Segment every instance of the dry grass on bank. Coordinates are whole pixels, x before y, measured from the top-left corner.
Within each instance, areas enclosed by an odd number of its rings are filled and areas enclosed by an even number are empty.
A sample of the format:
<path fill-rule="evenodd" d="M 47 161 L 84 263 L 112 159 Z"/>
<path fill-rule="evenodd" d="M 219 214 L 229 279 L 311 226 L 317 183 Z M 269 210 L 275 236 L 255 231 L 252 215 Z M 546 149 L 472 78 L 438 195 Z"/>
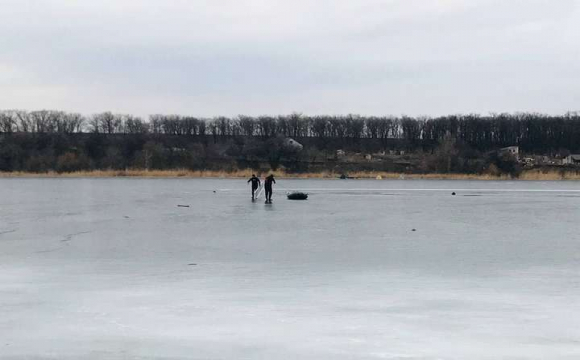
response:
<path fill-rule="evenodd" d="M 489 174 L 471 174 L 441 173 L 417 174 L 389 173 L 390 172 L 355 172 L 347 174 L 351 177 L 367 179 L 421 179 L 444 180 L 508 180 L 512 178 L 508 175 L 497 176 Z"/>
<path fill-rule="evenodd" d="M 520 180 L 549 181 L 552 180 L 580 180 L 580 172 L 572 170 L 550 170 L 544 171 L 535 169 L 537 170 L 529 170 L 522 173 L 519 177 Z"/>
<path fill-rule="evenodd" d="M 326 179 L 335 179 L 340 177 L 341 173 L 329 172 L 305 173 L 288 173 L 282 170 L 271 171 L 262 173 L 249 169 L 230 171 L 220 171 L 204 170 L 196 171 L 183 169 L 169 170 L 144 170 L 132 169 L 130 170 L 106 170 L 82 171 L 67 173 L 48 172 L 44 173 L 12 172 L 0 172 L 0 177 L 7 178 L 21 178 L 25 177 L 38 178 L 49 178 L 53 177 L 66 178 L 99 178 L 122 177 L 163 178 L 248 178 L 254 173 L 262 177 L 271 173 L 276 177 L 283 178 Z M 580 172 L 567 170 L 546 170 L 525 170 L 517 179 L 508 175 L 474 174 L 408 174 L 384 172 L 352 172 L 348 173 L 349 178 L 364 179 L 420 179 L 463 180 L 530 180 L 539 181 L 562 180 L 580 180 Z"/>
<path fill-rule="evenodd" d="M 62 173 L 51 171 L 43 173 L 17 172 L 8 172 L 4 173 L 0 172 L 0 177 L 42 177 L 49 178 L 53 177 L 66 178 L 78 178 L 89 177 L 93 178 L 106 177 L 136 177 L 159 178 L 178 178 L 182 177 L 197 178 L 214 177 L 212 178 L 247 177 L 251 177 L 252 170 L 241 170 L 233 172 L 204 170 L 202 171 L 194 171 L 185 169 L 165 170 L 148 170 L 130 169 L 128 170 L 99 170 L 87 171 L 65 172 Z"/>

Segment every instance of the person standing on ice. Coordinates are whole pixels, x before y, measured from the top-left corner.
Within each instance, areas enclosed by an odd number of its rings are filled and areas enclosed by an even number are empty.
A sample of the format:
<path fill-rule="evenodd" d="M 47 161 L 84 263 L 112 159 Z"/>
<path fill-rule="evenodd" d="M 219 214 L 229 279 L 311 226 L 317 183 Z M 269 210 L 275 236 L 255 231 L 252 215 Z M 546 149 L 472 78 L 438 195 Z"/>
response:
<path fill-rule="evenodd" d="M 252 200 L 256 199 L 255 198 L 255 193 L 261 184 L 261 183 L 258 177 L 255 176 L 255 174 L 252 174 L 252 176 L 248 181 L 249 184 L 251 181 L 252 193 Z"/>
<path fill-rule="evenodd" d="M 273 189 L 272 191 L 272 186 L 273 182 L 275 184 L 276 182 L 273 175 L 271 174 L 265 179 L 264 184 L 266 200 L 266 203 L 271 203 L 272 199 L 272 195 Z"/>

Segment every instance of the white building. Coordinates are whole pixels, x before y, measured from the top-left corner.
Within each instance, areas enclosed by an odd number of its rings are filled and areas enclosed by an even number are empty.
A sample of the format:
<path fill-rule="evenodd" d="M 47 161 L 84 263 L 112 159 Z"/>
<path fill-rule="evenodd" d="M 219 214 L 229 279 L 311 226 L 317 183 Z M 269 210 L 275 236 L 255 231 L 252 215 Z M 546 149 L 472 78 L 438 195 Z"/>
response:
<path fill-rule="evenodd" d="M 580 165 L 580 155 L 578 154 L 573 154 L 569 155 L 562 160 L 562 164 L 565 165 Z"/>
<path fill-rule="evenodd" d="M 517 159 L 519 159 L 519 146 L 511 146 L 503 148 L 500 149 L 500 153 L 503 154 L 507 153 L 513 156 Z"/>

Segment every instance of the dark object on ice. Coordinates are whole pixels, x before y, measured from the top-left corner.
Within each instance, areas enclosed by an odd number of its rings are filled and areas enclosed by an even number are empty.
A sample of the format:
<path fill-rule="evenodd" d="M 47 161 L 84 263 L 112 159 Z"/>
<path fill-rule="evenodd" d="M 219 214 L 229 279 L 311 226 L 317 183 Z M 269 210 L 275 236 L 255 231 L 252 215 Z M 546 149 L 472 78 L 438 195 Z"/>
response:
<path fill-rule="evenodd" d="M 288 193 L 287 196 L 289 200 L 305 200 L 308 198 L 308 194 L 301 192 L 291 192 L 293 193 Z"/>
<path fill-rule="evenodd" d="M 452 195 L 456 195 L 456 193 L 454 192 L 452 192 Z"/>
<path fill-rule="evenodd" d="M 339 179 L 355 179 L 355 177 L 349 176 L 345 174 L 341 174 L 343 175 L 340 175 Z"/>
<path fill-rule="evenodd" d="M 194 263 L 190 263 L 190 264 L 187 265 L 189 266 L 195 266 L 198 264 Z"/>
<path fill-rule="evenodd" d="M 413 232 L 417 230 L 416 229 L 412 229 Z"/>
<path fill-rule="evenodd" d="M 189 208 L 191 206 L 187 205 L 176 205 L 179 207 Z"/>

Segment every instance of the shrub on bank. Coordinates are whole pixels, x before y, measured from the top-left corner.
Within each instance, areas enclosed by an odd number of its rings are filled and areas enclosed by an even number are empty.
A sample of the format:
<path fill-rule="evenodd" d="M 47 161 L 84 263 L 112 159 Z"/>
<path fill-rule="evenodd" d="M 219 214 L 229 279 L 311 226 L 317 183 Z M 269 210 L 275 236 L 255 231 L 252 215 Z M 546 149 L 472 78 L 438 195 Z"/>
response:
<path fill-rule="evenodd" d="M 58 173 L 73 172 L 79 171 L 86 170 L 90 169 L 90 160 L 84 155 L 78 155 L 71 152 L 67 152 L 57 158 L 56 165 L 56 170 Z"/>

